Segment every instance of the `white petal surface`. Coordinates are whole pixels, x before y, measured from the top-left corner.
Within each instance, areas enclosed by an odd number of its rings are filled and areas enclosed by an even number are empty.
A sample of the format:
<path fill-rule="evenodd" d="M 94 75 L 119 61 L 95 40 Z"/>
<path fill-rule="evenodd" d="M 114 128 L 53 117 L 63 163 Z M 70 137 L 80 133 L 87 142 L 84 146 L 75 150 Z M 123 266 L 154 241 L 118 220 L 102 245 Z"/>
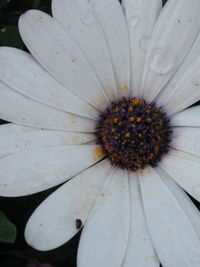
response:
<path fill-rule="evenodd" d="M 24 150 L 28 150 L 43 147 L 69 145 L 74 145 L 83 144 L 90 141 L 95 139 L 95 136 L 93 134 L 81 133 L 74 133 L 58 131 L 43 130 L 35 128 L 25 127 L 10 123 L 6 124 L 0 126 L 0 157 L 3 157 L 9 154 L 15 153 Z"/>
<path fill-rule="evenodd" d="M 175 127 L 173 130 L 173 136 L 172 140 L 171 145 L 176 148 L 195 155 L 198 156 L 200 156 L 200 128 L 192 127 L 194 128 L 188 127 Z"/>
<path fill-rule="evenodd" d="M 83 226 L 97 194 L 108 175 L 111 167 L 109 162 L 104 161 L 90 168 L 74 178 L 61 187 L 52 194 L 38 207 L 29 220 L 25 230 L 25 238 L 29 245 L 39 250 L 50 250 L 58 247 L 65 243 L 75 235 L 81 228 L 77 229 L 76 224 L 76 220 L 80 220 Z"/>
<path fill-rule="evenodd" d="M 200 106 L 196 106 L 191 108 L 190 108 L 179 113 L 171 117 L 171 125 L 176 126 L 184 126 L 199 127 L 200 125 L 200 115 L 199 117 L 200 111 Z"/>
<path fill-rule="evenodd" d="M 88 59 L 95 71 L 104 89 L 111 100 L 115 100 L 117 94 L 114 74 L 108 48 L 105 39 L 102 29 L 95 16 L 92 7 L 91 9 L 90 1 L 84 0 L 52 0 L 52 10 L 53 16 L 73 37 L 79 45 Z"/>
<path fill-rule="evenodd" d="M 130 191 L 131 205 L 131 214 L 130 219 L 131 223 L 130 225 L 129 242 L 126 255 L 124 262 L 123 267 L 137 266 L 138 267 L 146 267 L 148 264 L 148 267 L 159 267 L 160 264 L 154 250 L 149 234 L 146 223 L 140 189 L 137 174 L 130 173 L 129 176 Z"/>
<path fill-rule="evenodd" d="M 155 169 L 158 173 L 162 178 L 162 179 L 169 188 L 185 212 L 187 216 L 192 224 L 195 230 L 199 237 L 200 239 L 200 213 L 199 211 L 189 197 L 181 187 L 173 180 L 172 180 L 170 176 L 160 168 Z"/>
<path fill-rule="evenodd" d="M 42 148 L 19 152 L 0 159 L 0 196 L 22 196 L 42 191 L 57 185 L 67 180 L 95 163 L 101 159 L 103 155 L 97 146 L 81 145 L 76 146 L 68 145 L 64 146 Z"/>
<path fill-rule="evenodd" d="M 200 240 L 197 235 L 193 226 L 181 206 L 178 202 L 173 194 L 159 176 L 154 169 L 150 168 L 143 172 L 140 177 L 140 181 L 145 212 L 147 223 L 153 243 L 160 261 L 164 267 L 170 267 L 180 266 L 184 267 L 198 267 L 200 264 Z"/>
<path fill-rule="evenodd" d="M 127 173 L 125 171 L 118 169 L 112 177 L 105 183 L 87 220 L 80 239 L 78 254 L 78 262 L 77 266 L 80 267 L 121 267 L 128 240 L 130 208 L 129 205 L 129 193 Z"/>
<path fill-rule="evenodd" d="M 199 34 L 194 44 L 189 52 L 175 74 L 170 81 L 169 81 L 164 89 L 158 97 L 157 96 L 156 103 L 159 105 L 165 106 L 169 101 L 169 98 L 170 100 L 175 92 L 176 94 L 176 89 L 178 90 L 182 88 L 177 88 L 176 86 L 185 74 L 185 73 L 188 68 L 193 62 L 195 60 L 199 57 L 200 51 L 200 34 Z M 177 103 L 180 104 L 180 102 Z"/>
<path fill-rule="evenodd" d="M 129 92 L 130 72 L 130 51 L 129 42 L 128 31 L 124 15 L 119 1 L 113 0 L 89 0 L 94 10 L 96 16 L 99 21 L 104 32 L 107 44 L 108 45 L 114 69 L 116 82 L 119 96 L 127 96 Z"/>
<path fill-rule="evenodd" d="M 87 117 L 92 118 L 98 117 L 98 112 L 90 105 L 75 95 L 65 88 L 48 74 L 33 58 L 30 54 L 20 50 L 12 48 L 6 47 L 0 47 L 0 80 L 15 90 L 26 96 L 39 102 L 43 103 L 61 110 L 73 113 L 79 115 Z"/>
<path fill-rule="evenodd" d="M 170 101 L 166 104 L 165 109 L 168 115 L 172 115 L 181 111 L 190 106 L 196 102 L 200 100 L 200 57 L 198 57 L 190 66 L 177 84 L 174 89 L 174 93 L 169 100 Z"/>
<path fill-rule="evenodd" d="M 141 89 L 144 66 L 146 56 L 152 32 L 157 19 L 162 7 L 162 0 L 146 0 L 142 1 L 128 0 L 124 0 L 123 3 L 125 10 L 130 39 L 131 55 L 131 95 L 134 95 L 136 97 L 141 97 Z"/>
<path fill-rule="evenodd" d="M 49 129 L 54 130 L 72 131 L 95 132 L 95 125 L 94 121 L 86 118 L 81 117 L 64 112 L 55 109 L 42 104 L 20 94 L 6 85 L 0 82 L 0 97 L 1 101 L 0 110 L 0 118 L 8 121 L 23 125 L 32 127 Z"/>
<path fill-rule="evenodd" d="M 172 150 L 168 155 L 167 154 L 161 163 L 160 162 L 162 168 L 179 184 L 182 188 L 199 201 L 200 201 L 200 181 L 199 177 L 200 169 L 200 161 L 199 157 L 196 157 L 178 150 Z"/>
<path fill-rule="evenodd" d="M 190 50 L 199 32 L 200 22 L 199 12 L 200 8 L 200 0 L 190 0 L 192 1 L 184 0 L 169 0 L 163 9 L 155 26 L 152 36 L 145 66 L 144 76 L 142 89 L 143 91 L 143 96 L 150 101 L 156 97 L 172 76 L 183 61 L 185 57 Z"/>
<path fill-rule="evenodd" d="M 92 68 L 83 54 L 80 49 L 69 34 L 63 29 L 55 19 L 40 11 L 30 10 L 21 16 L 19 22 L 19 28 L 22 38 L 26 45 L 33 55 L 48 72 L 58 81 L 68 89 L 72 91 L 99 109 L 103 109 L 106 104 L 107 99 L 105 98 L 103 89 L 96 76 Z"/>

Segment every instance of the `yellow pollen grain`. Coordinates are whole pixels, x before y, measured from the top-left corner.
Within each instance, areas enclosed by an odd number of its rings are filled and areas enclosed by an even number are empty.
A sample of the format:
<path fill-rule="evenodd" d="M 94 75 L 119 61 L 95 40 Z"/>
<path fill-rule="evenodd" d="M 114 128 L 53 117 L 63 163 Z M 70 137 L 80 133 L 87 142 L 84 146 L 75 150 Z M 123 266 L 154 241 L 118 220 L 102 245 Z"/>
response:
<path fill-rule="evenodd" d="M 115 128 L 112 128 L 111 132 L 112 130 L 112 133 L 115 133 Z"/>
<path fill-rule="evenodd" d="M 130 122 L 134 122 L 135 118 L 134 120 L 134 117 L 130 117 Z"/>
<path fill-rule="evenodd" d="M 113 121 L 116 125 L 118 123 L 118 119 L 116 118 L 114 118 Z"/>
<path fill-rule="evenodd" d="M 146 121 L 147 123 L 151 123 L 152 122 L 151 118 L 147 118 Z"/>
<path fill-rule="evenodd" d="M 119 122 L 118 125 L 121 126 L 122 126 L 122 122 Z"/>
<path fill-rule="evenodd" d="M 139 99 L 136 99 L 132 100 L 133 105 L 135 106 L 139 105 Z"/>
<path fill-rule="evenodd" d="M 119 136 L 115 136 L 114 138 L 115 140 L 119 140 Z"/>
<path fill-rule="evenodd" d="M 140 117 L 139 118 L 138 116 L 137 121 L 139 124 L 142 120 L 142 118 Z"/>
<path fill-rule="evenodd" d="M 138 135 L 139 138 L 142 138 L 142 134 L 140 132 Z"/>
<path fill-rule="evenodd" d="M 128 110 L 131 112 L 133 112 L 133 107 L 129 107 Z"/>
<path fill-rule="evenodd" d="M 101 192 L 101 196 L 104 197 L 105 195 L 105 193 L 103 192 Z"/>
<path fill-rule="evenodd" d="M 103 158 L 104 156 L 103 150 L 100 148 L 96 148 L 94 152 L 94 160 L 97 161 Z"/>
<path fill-rule="evenodd" d="M 130 138 L 131 135 L 130 132 L 128 132 L 125 134 L 125 138 Z"/>

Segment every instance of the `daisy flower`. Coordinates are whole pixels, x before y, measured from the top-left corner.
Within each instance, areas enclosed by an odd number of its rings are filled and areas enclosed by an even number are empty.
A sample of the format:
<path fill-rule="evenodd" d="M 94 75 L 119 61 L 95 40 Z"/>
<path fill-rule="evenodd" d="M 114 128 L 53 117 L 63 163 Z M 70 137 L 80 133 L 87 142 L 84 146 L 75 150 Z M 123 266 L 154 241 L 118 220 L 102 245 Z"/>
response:
<path fill-rule="evenodd" d="M 121 6 L 118 0 L 53 0 L 52 5 L 53 17 L 36 10 L 31 10 L 22 15 L 19 21 L 20 34 L 31 54 L 12 48 L 0 47 L 0 117 L 12 123 L 0 127 L 0 195 L 5 196 L 21 196 L 36 193 L 67 181 L 39 206 L 28 221 L 25 231 L 25 237 L 30 246 L 42 251 L 57 248 L 69 240 L 83 227 L 78 252 L 77 267 L 157 267 L 161 264 L 165 267 L 200 267 L 200 214 L 186 193 L 200 202 L 200 106 L 189 107 L 200 99 L 200 0 L 169 0 L 162 10 L 162 0 L 124 0 Z"/>

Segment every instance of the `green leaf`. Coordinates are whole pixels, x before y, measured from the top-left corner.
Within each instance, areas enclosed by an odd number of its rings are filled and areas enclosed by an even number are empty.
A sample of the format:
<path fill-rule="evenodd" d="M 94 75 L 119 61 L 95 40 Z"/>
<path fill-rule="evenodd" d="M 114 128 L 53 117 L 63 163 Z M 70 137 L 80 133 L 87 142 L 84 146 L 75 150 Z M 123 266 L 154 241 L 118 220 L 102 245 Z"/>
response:
<path fill-rule="evenodd" d="M 7 26 L 1 30 L 0 31 L 0 45 L 3 46 L 7 46 L 14 47 L 18 48 L 23 49 L 24 45 L 22 41 L 17 27 L 15 26 Z"/>
<path fill-rule="evenodd" d="M 5 0 L 0 0 L 0 10 L 1 10 L 7 5 L 7 1 Z"/>
<path fill-rule="evenodd" d="M 16 232 L 17 234 L 16 226 L 8 220 L 8 219 L 4 213 L 0 210 L 0 240 L 1 242 L 10 243 L 14 243 L 14 242 L 16 238 Z"/>

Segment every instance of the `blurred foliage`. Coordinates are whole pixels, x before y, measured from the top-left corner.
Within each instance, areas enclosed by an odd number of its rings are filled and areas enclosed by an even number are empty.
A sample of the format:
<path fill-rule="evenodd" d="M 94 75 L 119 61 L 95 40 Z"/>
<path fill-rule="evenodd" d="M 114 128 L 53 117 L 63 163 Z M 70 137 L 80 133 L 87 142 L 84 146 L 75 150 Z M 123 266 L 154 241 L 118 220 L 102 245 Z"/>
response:
<path fill-rule="evenodd" d="M 4 213 L 0 210 L 0 240 L 1 242 L 10 243 L 14 243 L 14 240 L 15 242 L 17 232 L 16 227 L 13 223 L 11 223 Z"/>
<path fill-rule="evenodd" d="M 35 209 L 55 188 L 50 190 L 30 196 L 17 198 L 0 198 L 0 209 L 6 212 L 6 216 L 0 211 L 0 265 L 2 267 L 76 267 L 76 256 L 78 243 L 80 235 L 75 236 L 70 242 L 59 248 L 49 252 L 39 252 L 28 246 L 24 239 L 24 229 L 29 217 Z M 51 0 L 0 0 L 0 46 L 7 46 L 16 47 L 20 49 L 26 49 L 20 37 L 18 29 L 18 20 L 21 14 L 30 9 L 39 9 L 51 15 Z M 16 229 L 14 225 L 7 220 L 7 216 L 17 227 L 18 234 L 15 242 L 14 242 L 16 235 Z M 163 4 L 165 4 L 167 0 L 163 0 Z M 8 242 L 7 245 L 1 241 Z M 6 122 L 0 121 L 1 124 Z"/>

